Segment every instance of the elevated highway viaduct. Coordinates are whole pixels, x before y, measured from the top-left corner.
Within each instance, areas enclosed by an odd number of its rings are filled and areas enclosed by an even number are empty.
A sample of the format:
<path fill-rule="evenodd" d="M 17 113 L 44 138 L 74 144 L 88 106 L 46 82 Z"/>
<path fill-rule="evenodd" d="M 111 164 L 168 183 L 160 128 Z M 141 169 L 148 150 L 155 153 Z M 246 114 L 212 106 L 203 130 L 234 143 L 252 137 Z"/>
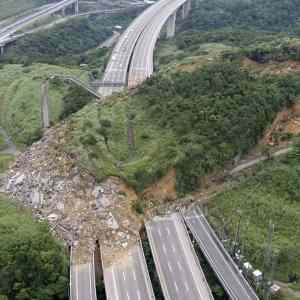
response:
<path fill-rule="evenodd" d="M 74 5 L 75 9 L 75 14 L 78 14 L 78 6 L 79 0 L 63 0 L 59 2 L 49 5 L 48 5 L 44 8 L 39 10 L 31 15 L 25 16 L 19 19 L 15 22 L 2 28 L 0 26 L 0 41 L 1 53 L 3 53 L 4 46 L 12 40 L 12 35 L 16 33 L 19 30 L 32 23 L 33 22 L 66 8 L 66 7 L 70 5 Z"/>

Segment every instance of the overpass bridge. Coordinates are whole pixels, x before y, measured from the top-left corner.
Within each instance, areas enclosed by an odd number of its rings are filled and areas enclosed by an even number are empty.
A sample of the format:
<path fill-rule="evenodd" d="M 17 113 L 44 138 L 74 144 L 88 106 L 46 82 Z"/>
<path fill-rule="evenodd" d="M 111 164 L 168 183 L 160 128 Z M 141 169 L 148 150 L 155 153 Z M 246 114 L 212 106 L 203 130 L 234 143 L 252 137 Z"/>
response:
<path fill-rule="evenodd" d="M 155 46 L 164 25 L 166 25 L 166 30 L 167 38 L 172 38 L 175 34 L 175 26 L 177 11 L 181 8 L 182 13 L 182 17 L 185 18 L 190 9 L 190 2 L 185 0 L 174 0 L 168 2 L 164 9 L 158 12 L 155 16 L 152 21 L 145 29 L 138 40 L 133 52 L 131 63 L 129 68 L 128 79 L 128 87 L 133 88 L 144 81 L 153 74 L 153 59 Z"/>
<path fill-rule="evenodd" d="M 74 5 L 76 15 L 78 14 L 79 4 L 78 0 L 61 0 L 60 2 L 49 5 L 48 5 L 44 8 L 30 15 L 22 17 L 15 22 L 2 28 L 0 28 L 0 41 L 1 53 L 3 53 L 3 48 L 7 43 L 11 42 L 12 37 L 17 31 L 34 22 L 40 19 L 52 14 L 61 10 L 64 10 L 67 6 L 72 5 Z"/>
<path fill-rule="evenodd" d="M 94 255 L 92 255 L 87 262 L 83 263 L 77 263 L 74 258 L 73 253 L 73 248 L 71 248 L 70 265 L 70 300 L 97 300 L 96 291 L 95 272 Z"/>
<path fill-rule="evenodd" d="M 232 300 L 259 300 L 259 299 L 238 268 L 211 227 L 203 214 L 200 210 L 193 210 L 184 214 L 185 222 L 192 233 L 205 256 L 227 293 Z"/>
<path fill-rule="evenodd" d="M 132 245 L 127 251 L 126 249 L 122 259 L 111 262 L 106 261 L 105 251 L 101 251 L 102 257 L 102 264 L 107 300 L 155 300 L 155 298 L 146 263 L 142 247 L 140 240 L 138 240 L 136 244 Z"/>
<path fill-rule="evenodd" d="M 138 45 L 145 42 L 144 47 L 149 47 L 149 40 L 150 42 L 150 48 L 153 43 L 152 55 L 153 53 L 155 43 L 163 26 L 167 21 L 176 11 L 179 7 L 185 7 L 184 11 L 189 11 L 186 7 L 190 7 L 189 0 L 160 0 L 145 10 L 140 16 L 136 18 L 121 36 L 113 51 L 103 77 L 103 82 L 121 82 L 123 86 L 117 88 L 113 86 L 109 87 L 100 87 L 98 92 L 104 96 L 109 95 L 114 92 L 118 91 L 127 86 L 128 73 L 134 60 L 144 60 L 145 64 L 149 64 L 150 59 L 142 56 L 146 53 L 137 49 L 136 51 Z M 173 16 L 172 22 L 168 25 L 169 30 L 175 33 L 175 20 Z M 159 33 L 152 37 L 153 32 L 153 28 L 156 28 L 155 32 Z M 153 54 L 150 58 L 153 59 Z"/>
<path fill-rule="evenodd" d="M 146 223 L 146 229 L 156 267 L 162 288 L 165 300 L 181 300 L 185 299 L 192 300 L 212 300 L 213 297 L 202 270 L 182 218 L 180 214 L 176 213 L 165 217 L 155 217 L 153 220 Z"/>

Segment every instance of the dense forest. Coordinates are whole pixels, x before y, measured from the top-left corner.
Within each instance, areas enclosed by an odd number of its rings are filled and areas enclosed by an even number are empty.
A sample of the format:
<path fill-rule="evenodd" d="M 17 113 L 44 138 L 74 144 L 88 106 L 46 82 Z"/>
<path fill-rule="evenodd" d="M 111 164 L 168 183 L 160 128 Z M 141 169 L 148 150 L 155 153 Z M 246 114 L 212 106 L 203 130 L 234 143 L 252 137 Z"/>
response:
<path fill-rule="evenodd" d="M 183 29 L 194 30 L 199 30 L 206 31 L 230 26 L 243 28 L 249 30 L 249 28 L 255 28 L 255 29 L 275 32 L 286 31 L 295 32 L 298 28 L 298 22 L 300 15 L 300 9 L 298 0 L 223 0 L 212 0 L 210 1 L 195 1 L 191 16 L 182 24 Z"/>
<path fill-rule="evenodd" d="M 16 41 L 14 45 L 10 46 L 5 55 L 0 59 L 0 63 L 15 63 L 30 64 L 34 62 L 39 62 L 53 64 L 70 65 L 86 63 L 86 51 L 94 48 L 111 36 L 115 25 L 125 26 L 130 22 L 137 12 L 132 12 L 128 14 L 121 14 L 105 16 L 98 16 L 82 17 L 71 19 L 63 24 L 59 24 L 54 27 L 32 34 L 26 36 Z M 105 52 L 97 54 L 100 55 L 105 55 Z"/>
<path fill-rule="evenodd" d="M 141 191 L 149 184 L 155 181 L 171 168 L 175 167 L 177 175 L 177 190 L 181 193 L 186 193 L 198 187 L 201 177 L 222 166 L 225 162 L 246 151 L 255 145 L 267 126 L 272 122 L 278 111 L 292 104 L 300 92 L 299 75 L 277 76 L 259 76 L 241 68 L 238 61 L 225 61 L 205 66 L 192 72 L 179 72 L 169 75 L 159 74 L 146 81 L 133 95 L 128 95 L 125 101 L 104 105 L 96 110 L 94 106 L 89 106 L 72 119 L 70 134 L 73 138 L 70 151 L 80 154 L 81 162 L 101 179 L 107 175 L 118 175 Z M 135 132 L 136 151 L 133 156 L 128 149 L 126 136 L 123 129 L 128 127 L 128 115 Z M 116 167 L 119 161 L 122 165 L 121 169 Z M 103 128 L 103 124 L 110 125 Z"/>
<path fill-rule="evenodd" d="M 53 237 L 50 233 L 48 226 L 44 223 L 38 223 L 34 221 L 29 213 L 9 203 L 7 199 L 0 195 L 0 295 L 0 299 L 37 300 L 50 300 L 67 299 L 68 295 L 68 284 L 69 280 L 68 271 L 68 257 L 63 248 Z"/>
<path fill-rule="evenodd" d="M 258 78 L 240 69 L 239 65 L 231 61 L 208 66 L 193 73 L 180 73 L 172 75 L 171 79 L 158 76 L 151 79 L 141 88 L 138 94 L 142 97 L 143 108 L 149 116 L 149 120 L 153 121 L 163 128 L 171 129 L 181 150 L 181 159 L 176 163 L 178 191 L 190 190 L 197 187 L 201 177 L 238 154 L 244 153 L 254 146 L 262 135 L 266 127 L 273 119 L 278 111 L 284 107 L 291 105 L 300 92 L 299 75 L 295 78 L 291 76 L 279 78 Z M 164 99 L 163 103 L 160 99 Z"/>

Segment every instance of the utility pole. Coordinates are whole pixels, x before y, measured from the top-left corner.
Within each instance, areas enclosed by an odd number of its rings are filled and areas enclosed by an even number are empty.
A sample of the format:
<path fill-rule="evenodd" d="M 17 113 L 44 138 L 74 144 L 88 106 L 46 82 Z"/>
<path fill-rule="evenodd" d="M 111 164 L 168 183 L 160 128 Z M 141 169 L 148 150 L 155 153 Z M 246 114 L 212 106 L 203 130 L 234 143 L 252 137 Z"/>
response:
<path fill-rule="evenodd" d="M 237 213 L 239 216 L 237 228 L 235 237 L 234 241 L 233 250 L 233 255 L 235 254 L 237 246 L 240 240 L 240 231 L 241 223 L 242 213 L 239 209 L 237 212 Z"/>
<path fill-rule="evenodd" d="M 273 224 L 270 219 L 268 231 L 268 236 L 266 248 L 265 253 L 263 268 L 264 284 L 264 295 L 266 300 L 270 300 L 270 290 L 269 281 L 274 279 L 273 278 L 274 269 L 275 266 L 273 261 L 272 260 L 272 242 L 274 230 L 274 224 Z M 268 279 L 269 275 L 273 277 Z"/>
<path fill-rule="evenodd" d="M 134 134 L 133 121 L 132 123 L 133 116 L 129 113 L 127 113 L 127 138 L 128 146 L 129 156 L 131 159 L 134 155 L 135 149 L 135 139 Z"/>
<path fill-rule="evenodd" d="M 49 82 L 47 79 L 46 81 L 42 83 L 41 92 L 41 106 L 42 124 L 43 128 L 45 129 L 50 127 L 49 107 L 49 101 L 48 88 Z"/>

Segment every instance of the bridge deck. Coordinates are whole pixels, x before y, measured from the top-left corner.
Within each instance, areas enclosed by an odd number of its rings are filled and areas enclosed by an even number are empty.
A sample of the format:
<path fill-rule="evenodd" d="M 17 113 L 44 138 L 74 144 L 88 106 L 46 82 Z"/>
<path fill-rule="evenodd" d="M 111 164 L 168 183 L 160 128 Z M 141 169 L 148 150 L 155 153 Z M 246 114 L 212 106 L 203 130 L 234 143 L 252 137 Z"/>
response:
<path fill-rule="evenodd" d="M 143 252 L 142 248 L 140 243 L 137 243 L 129 249 L 126 255 L 122 256 L 122 260 L 114 262 L 105 266 L 105 257 L 102 257 L 103 261 L 103 266 L 105 286 L 107 298 L 109 300 L 153 300 L 155 299 Z"/>
<path fill-rule="evenodd" d="M 95 276 L 94 259 L 92 256 L 90 262 L 83 264 L 73 264 L 71 257 L 70 278 L 70 300 L 97 300 L 96 291 Z"/>
<path fill-rule="evenodd" d="M 182 219 L 179 214 L 173 214 L 167 217 L 159 218 L 157 217 L 146 224 L 146 228 L 157 271 L 161 284 L 164 296 L 166 300 L 181 300 L 185 299 L 192 300 L 209 300 L 213 299 L 211 292 L 205 278 Z"/>
<path fill-rule="evenodd" d="M 202 213 L 198 213 L 195 209 L 194 211 L 187 212 L 184 217 L 187 224 L 208 261 L 231 299 L 236 300 L 260 300 L 243 276 L 220 241 Z"/>

